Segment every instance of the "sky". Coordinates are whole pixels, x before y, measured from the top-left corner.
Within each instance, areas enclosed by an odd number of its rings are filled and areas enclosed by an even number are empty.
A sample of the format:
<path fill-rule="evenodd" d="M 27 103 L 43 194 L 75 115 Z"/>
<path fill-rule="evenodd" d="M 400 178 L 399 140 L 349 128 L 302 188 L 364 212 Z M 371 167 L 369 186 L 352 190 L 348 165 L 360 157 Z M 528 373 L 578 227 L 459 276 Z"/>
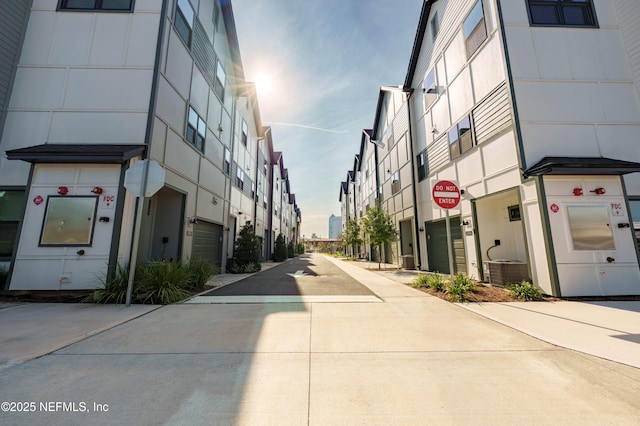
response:
<path fill-rule="evenodd" d="M 292 0 L 233 0 L 232 4 L 246 81 L 256 82 L 263 125 L 272 127 L 274 150 L 283 152 L 284 166 L 288 169 L 291 188 L 302 214 L 301 235 L 309 237 L 314 233 L 319 237 L 328 237 L 329 216 L 340 216 L 340 182 L 345 181 L 348 171 L 352 169 L 355 155 L 359 151 L 362 129 L 371 128 L 374 120 L 380 85 L 398 86 L 404 83 L 423 0 L 328 0 L 314 1 Z"/>

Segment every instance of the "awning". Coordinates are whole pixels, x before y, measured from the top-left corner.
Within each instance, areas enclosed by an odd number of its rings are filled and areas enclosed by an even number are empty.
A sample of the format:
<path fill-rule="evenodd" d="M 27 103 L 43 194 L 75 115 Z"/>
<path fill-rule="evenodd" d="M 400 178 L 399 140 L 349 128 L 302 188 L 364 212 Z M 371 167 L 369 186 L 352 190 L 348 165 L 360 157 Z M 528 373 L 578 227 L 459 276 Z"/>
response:
<path fill-rule="evenodd" d="M 619 160 L 601 157 L 545 157 L 540 161 L 523 172 L 525 178 L 532 176 L 549 175 L 621 175 L 636 172 L 640 172 L 640 163 Z"/>
<path fill-rule="evenodd" d="M 34 146 L 6 151 L 7 158 L 10 160 L 21 160 L 32 163 L 98 163 L 102 164 L 113 163 L 122 163 L 134 157 L 142 155 L 145 151 L 146 145 L 135 144 L 43 144 Z"/>

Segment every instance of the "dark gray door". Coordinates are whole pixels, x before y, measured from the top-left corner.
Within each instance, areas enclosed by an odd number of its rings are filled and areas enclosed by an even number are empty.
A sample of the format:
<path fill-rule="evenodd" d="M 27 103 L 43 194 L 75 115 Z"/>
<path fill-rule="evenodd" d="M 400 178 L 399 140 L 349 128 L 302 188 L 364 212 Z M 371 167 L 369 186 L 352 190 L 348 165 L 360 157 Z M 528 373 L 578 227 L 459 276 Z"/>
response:
<path fill-rule="evenodd" d="M 192 258 L 202 258 L 219 268 L 221 267 L 223 242 L 223 226 L 206 222 L 200 221 L 194 225 L 192 252 Z"/>
<path fill-rule="evenodd" d="M 431 222 L 425 222 L 425 230 L 427 241 L 427 253 L 430 271 L 437 271 L 444 274 L 450 274 L 447 247 L 446 224 L 445 220 Z M 454 263 L 455 273 L 462 272 L 467 273 L 464 245 L 460 223 L 460 217 L 450 217 L 451 236 L 453 247 Z"/>

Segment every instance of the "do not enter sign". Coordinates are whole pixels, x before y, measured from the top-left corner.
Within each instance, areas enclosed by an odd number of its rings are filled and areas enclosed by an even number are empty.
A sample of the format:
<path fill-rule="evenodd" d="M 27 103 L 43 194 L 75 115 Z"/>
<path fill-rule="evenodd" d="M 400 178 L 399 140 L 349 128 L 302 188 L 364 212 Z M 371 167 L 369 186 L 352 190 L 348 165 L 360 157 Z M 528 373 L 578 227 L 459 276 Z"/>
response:
<path fill-rule="evenodd" d="M 460 191 L 457 185 L 451 181 L 443 180 L 435 183 L 432 190 L 432 197 L 435 203 L 442 209 L 451 209 L 456 207 L 460 201 Z"/>

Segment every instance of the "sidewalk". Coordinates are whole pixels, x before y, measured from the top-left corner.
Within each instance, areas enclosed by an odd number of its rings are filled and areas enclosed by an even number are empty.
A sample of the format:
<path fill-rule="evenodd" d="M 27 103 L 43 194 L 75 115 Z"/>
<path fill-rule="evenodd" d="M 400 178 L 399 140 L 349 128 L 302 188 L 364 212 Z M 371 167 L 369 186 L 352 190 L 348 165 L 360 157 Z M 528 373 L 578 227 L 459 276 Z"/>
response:
<path fill-rule="evenodd" d="M 640 369 L 640 301 L 592 302 L 559 301 L 551 302 L 455 303 L 460 307 L 557 346 L 577 351 L 635 367 Z M 409 283 L 418 275 L 419 271 L 398 269 L 376 272 L 377 264 L 359 261 L 360 262 L 345 262 L 364 269 L 370 268 L 374 272 L 397 282 L 405 284 Z M 382 264 L 382 269 L 393 269 L 396 265 Z"/>

